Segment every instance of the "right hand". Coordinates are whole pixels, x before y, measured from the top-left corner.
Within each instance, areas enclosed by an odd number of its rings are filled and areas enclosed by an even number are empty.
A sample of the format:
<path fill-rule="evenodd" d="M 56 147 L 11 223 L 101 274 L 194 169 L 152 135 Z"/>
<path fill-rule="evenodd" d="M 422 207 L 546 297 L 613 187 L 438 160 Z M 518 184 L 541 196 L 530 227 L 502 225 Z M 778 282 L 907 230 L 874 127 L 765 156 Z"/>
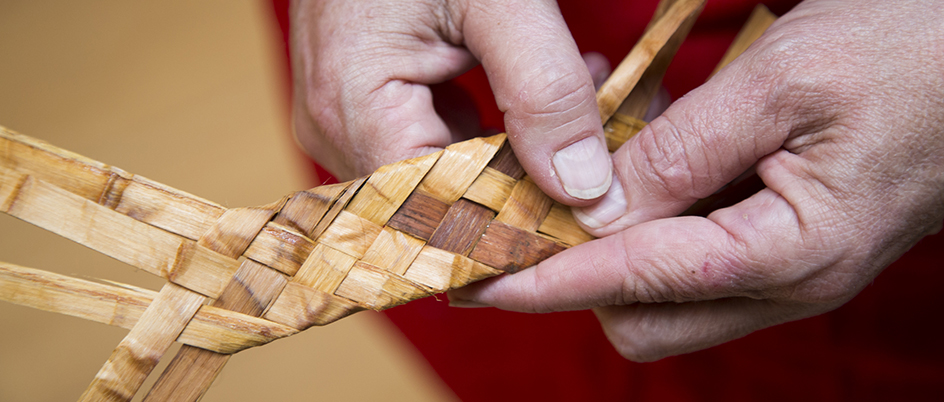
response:
<path fill-rule="evenodd" d="M 457 76 L 478 63 L 482 63 L 505 120 L 509 141 L 523 167 L 540 187 L 553 198 L 568 205 L 587 206 L 606 192 L 612 179 L 612 164 L 605 145 L 591 74 L 580 55 L 555 2 L 536 0 L 432 0 L 408 2 L 353 0 L 298 1 L 293 6 L 292 32 L 295 130 L 299 141 L 306 151 L 342 181 L 368 174 L 385 164 L 434 152 L 473 133 L 452 129 L 434 109 L 429 86 Z"/>

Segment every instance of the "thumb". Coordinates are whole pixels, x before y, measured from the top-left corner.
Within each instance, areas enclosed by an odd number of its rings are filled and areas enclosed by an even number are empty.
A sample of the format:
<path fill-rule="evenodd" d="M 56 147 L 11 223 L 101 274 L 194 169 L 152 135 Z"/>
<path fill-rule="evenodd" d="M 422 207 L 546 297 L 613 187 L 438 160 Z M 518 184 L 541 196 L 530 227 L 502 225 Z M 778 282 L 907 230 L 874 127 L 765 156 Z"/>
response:
<path fill-rule="evenodd" d="M 499 107 L 504 113 L 509 140 L 519 161 L 535 182 L 551 197 L 571 205 L 584 205 L 604 194 L 612 181 L 611 161 L 607 151 L 596 105 L 593 79 L 555 3 L 526 1 L 486 1 L 469 7 L 462 22 L 467 47 L 482 62 Z"/>
<path fill-rule="evenodd" d="M 763 73 L 736 61 L 708 82 L 677 101 L 612 155 L 617 178 L 607 194 L 597 203 L 589 207 L 573 209 L 575 218 L 589 232 L 598 237 L 612 234 L 641 222 L 678 215 L 695 202 L 714 193 L 749 169 L 762 158 L 784 146 L 785 141 L 810 127 L 816 126 L 819 113 L 806 113 L 804 122 L 791 117 L 796 106 L 790 103 L 790 91 L 776 91 L 774 81 L 756 76 Z"/>

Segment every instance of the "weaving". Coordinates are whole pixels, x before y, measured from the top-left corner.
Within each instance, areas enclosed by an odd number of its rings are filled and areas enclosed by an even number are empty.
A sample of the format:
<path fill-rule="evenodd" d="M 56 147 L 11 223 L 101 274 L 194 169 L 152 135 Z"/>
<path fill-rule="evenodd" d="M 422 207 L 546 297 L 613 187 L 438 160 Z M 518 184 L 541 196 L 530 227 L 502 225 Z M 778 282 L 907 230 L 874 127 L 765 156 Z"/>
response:
<path fill-rule="evenodd" d="M 227 209 L 221 205 L 0 127 L 0 211 L 35 225 L 167 280 L 159 292 L 118 284 L 93 282 L 0 262 L 0 299 L 130 329 L 83 394 L 81 400 L 130 400 L 173 342 L 184 344 L 145 400 L 198 400 L 233 353 L 297 333 L 312 326 L 325 325 L 364 309 L 381 310 L 500 274 L 517 272 L 570 247 L 594 239 L 577 225 L 568 208 L 545 195 L 520 167 L 504 134 L 457 143 L 430 155 L 390 164 L 359 180 L 296 192 L 265 206 Z M 700 0 L 663 1 L 646 34 L 597 94 L 610 152 L 646 125 L 641 119 L 661 81 L 663 71 L 704 3 Z"/>

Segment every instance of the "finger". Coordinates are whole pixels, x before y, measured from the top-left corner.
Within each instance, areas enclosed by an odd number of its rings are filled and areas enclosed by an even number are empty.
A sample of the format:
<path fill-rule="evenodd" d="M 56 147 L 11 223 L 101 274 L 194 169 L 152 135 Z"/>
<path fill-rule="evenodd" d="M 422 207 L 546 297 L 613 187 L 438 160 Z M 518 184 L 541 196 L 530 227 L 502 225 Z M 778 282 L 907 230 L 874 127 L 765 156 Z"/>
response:
<path fill-rule="evenodd" d="M 650 304 L 637 304 L 629 306 L 612 306 L 594 309 L 608 339 L 622 356 L 632 361 L 647 362 L 704 349 L 742 337 L 754 331 L 785 322 L 817 314 L 797 305 L 745 298 L 728 298 L 701 302 Z"/>
<path fill-rule="evenodd" d="M 462 28 L 468 48 L 483 64 L 500 109 L 505 113 L 505 123 L 509 139 L 521 164 L 538 185 L 551 197 L 571 205 L 583 205 L 605 193 L 612 179 L 610 158 L 606 148 L 595 100 L 593 80 L 554 2 L 525 0 L 513 1 L 477 1 L 465 11 Z"/>
<path fill-rule="evenodd" d="M 780 297 L 790 286 L 810 276 L 815 267 L 830 266 L 836 262 L 834 254 L 813 251 L 824 243 L 805 238 L 793 206 L 777 193 L 767 189 L 731 208 L 718 211 L 708 218 L 684 217 L 657 220 L 637 225 L 617 234 L 579 245 L 520 272 L 456 290 L 451 297 L 515 311 L 538 312 L 573 310 L 638 303 L 684 302 L 710 300 L 733 297 L 770 298 Z M 810 294 L 810 299 L 838 297 L 822 287 L 823 294 Z M 800 184 L 785 185 L 784 191 L 803 191 Z M 793 294 L 797 299 L 806 295 Z"/>
<path fill-rule="evenodd" d="M 474 65 L 475 59 L 450 36 L 450 30 L 442 28 L 441 14 L 427 5 L 378 3 L 359 6 L 351 2 L 310 2 L 297 5 L 308 9 L 296 11 L 298 29 L 293 32 L 296 128 L 300 142 L 310 154 L 344 179 L 366 174 L 387 163 L 432 152 L 453 142 L 452 130 L 436 113 L 428 85 L 445 81 Z"/>
<path fill-rule="evenodd" d="M 668 97 L 657 97 L 646 118 L 656 117 L 646 127 L 614 153 L 613 158 L 617 183 L 611 187 L 612 194 L 606 194 L 596 206 L 575 210 L 575 217 L 584 228 L 596 236 L 604 236 L 641 222 L 658 218 L 677 215 L 697 200 L 709 196 L 748 169 L 764 156 L 779 149 L 795 129 L 797 122 L 782 118 L 790 113 L 772 106 L 777 102 L 766 95 L 776 90 L 770 80 L 762 78 L 766 71 L 753 71 L 744 66 L 743 57 L 709 82 L 691 92 L 660 113 L 659 111 Z"/>

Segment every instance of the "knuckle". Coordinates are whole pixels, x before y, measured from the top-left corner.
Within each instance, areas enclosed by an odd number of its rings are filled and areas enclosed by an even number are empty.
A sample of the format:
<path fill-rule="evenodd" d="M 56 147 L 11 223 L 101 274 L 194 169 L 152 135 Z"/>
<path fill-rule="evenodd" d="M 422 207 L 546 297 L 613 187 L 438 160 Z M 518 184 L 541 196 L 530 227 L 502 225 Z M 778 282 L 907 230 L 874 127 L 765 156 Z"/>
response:
<path fill-rule="evenodd" d="M 701 146 L 693 141 L 696 131 L 692 129 L 690 120 L 677 120 L 664 115 L 655 119 L 641 136 L 637 142 L 642 154 L 642 158 L 632 158 L 636 165 L 636 169 L 657 193 L 663 193 L 673 199 L 684 200 L 703 197 L 711 194 L 710 181 L 701 176 L 711 174 L 704 171 L 699 172 L 695 158 L 705 158 L 704 151 L 697 151 Z M 693 152 L 702 152 L 700 156 Z"/>
<path fill-rule="evenodd" d="M 595 110 L 595 100 L 593 84 L 589 77 L 585 77 L 574 71 L 562 71 L 559 67 L 545 68 L 536 74 L 520 88 L 515 97 L 513 105 L 504 105 L 503 109 L 508 110 L 507 123 L 513 131 L 519 131 L 527 127 L 537 127 L 566 130 L 573 129 L 572 125 L 577 122 L 588 117 L 588 111 Z M 591 112 L 589 117 L 596 117 Z"/>

